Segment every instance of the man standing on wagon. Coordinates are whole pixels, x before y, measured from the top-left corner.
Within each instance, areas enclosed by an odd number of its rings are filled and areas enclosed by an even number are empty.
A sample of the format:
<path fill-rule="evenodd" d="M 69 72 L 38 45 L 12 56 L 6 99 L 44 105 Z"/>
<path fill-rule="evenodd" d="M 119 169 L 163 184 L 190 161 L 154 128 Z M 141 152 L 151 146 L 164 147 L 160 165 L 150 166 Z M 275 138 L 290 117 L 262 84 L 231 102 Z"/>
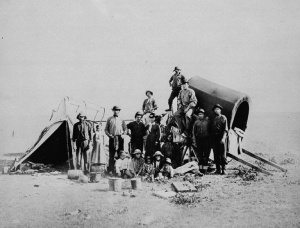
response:
<path fill-rule="evenodd" d="M 155 112 L 157 109 L 158 108 L 155 99 L 151 96 L 153 96 L 153 92 L 149 90 L 147 90 L 146 93 L 147 99 L 145 99 L 142 106 L 143 114 L 144 115 L 143 120 L 146 127 L 148 125 L 150 121 L 149 116 L 150 114 Z"/>
<path fill-rule="evenodd" d="M 115 160 L 114 162 L 115 153 L 117 152 L 119 158 L 120 154 L 120 151 L 124 149 L 124 141 L 122 137 L 126 132 L 127 130 L 126 126 L 125 121 L 120 118 L 119 115 L 121 109 L 117 106 L 114 106 L 112 109 L 114 115 L 108 118 L 106 124 L 105 130 L 105 134 L 109 137 L 109 163 L 108 172 L 114 172 L 114 166 Z"/>
<path fill-rule="evenodd" d="M 227 163 L 226 154 L 226 148 L 225 150 L 226 141 L 228 130 L 227 120 L 226 116 L 221 114 L 222 106 L 218 104 L 215 104 L 212 110 L 215 114 L 215 118 L 213 119 L 212 126 L 212 141 L 213 145 L 214 159 L 216 166 L 216 174 L 226 174 L 226 167 Z"/>
<path fill-rule="evenodd" d="M 176 113 L 174 114 L 174 118 L 175 118 L 181 133 L 184 133 L 184 130 L 188 135 L 189 133 L 190 135 L 192 126 L 190 126 L 191 124 L 191 117 L 193 113 L 194 109 L 197 104 L 197 99 L 195 95 L 195 91 L 189 88 L 188 82 L 189 81 L 184 78 L 182 81 L 181 90 L 178 96 L 178 109 Z"/>
<path fill-rule="evenodd" d="M 181 74 L 181 70 L 176 66 L 174 70 L 172 70 L 176 73 L 173 75 L 172 75 L 169 81 L 170 86 L 172 87 L 172 91 L 168 100 L 168 102 L 169 108 L 164 111 L 172 111 L 172 105 L 174 98 L 178 97 L 179 93 L 181 89 L 182 80 L 186 78 L 182 75 Z"/>

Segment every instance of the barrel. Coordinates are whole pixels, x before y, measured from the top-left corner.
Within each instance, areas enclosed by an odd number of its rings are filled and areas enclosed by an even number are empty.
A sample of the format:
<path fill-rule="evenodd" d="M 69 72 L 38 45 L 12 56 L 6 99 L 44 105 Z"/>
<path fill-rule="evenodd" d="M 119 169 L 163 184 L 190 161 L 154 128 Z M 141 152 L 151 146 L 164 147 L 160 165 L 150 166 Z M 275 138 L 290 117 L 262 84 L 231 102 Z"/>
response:
<path fill-rule="evenodd" d="M 83 174 L 82 170 L 68 170 L 67 177 L 68 175 L 68 179 L 72 179 L 77 180 L 80 176 L 84 175 Z"/>
<path fill-rule="evenodd" d="M 141 189 L 142 187 L 142 185 L 141 178 L 133 178 L 132 177 L 131 182 L 132 189 L 137 190 Z"/>
<path fill-rule="evenodd" d="M 109 190 L 112 191 L 121 191 L 122 189 L 122 185 L 123 179 L 119 178 L 110 178 L 108 179 L 109 183 Z"/>
<path fill-rule="evenodd" d="M 92 165 L 91 163 L 90 172 L 95 173 L 104 173 L 105 171 L 105 169 L 106 165 L 101 163 L 93 163 Z"/>
<path fill-rule="evenodd" d="M 90 175 L 90 182 L 95 183 L 101 182 L 100 181 L 102 178 L 102 174 L 100 173 L 95 173 L 91 172 Z"/>

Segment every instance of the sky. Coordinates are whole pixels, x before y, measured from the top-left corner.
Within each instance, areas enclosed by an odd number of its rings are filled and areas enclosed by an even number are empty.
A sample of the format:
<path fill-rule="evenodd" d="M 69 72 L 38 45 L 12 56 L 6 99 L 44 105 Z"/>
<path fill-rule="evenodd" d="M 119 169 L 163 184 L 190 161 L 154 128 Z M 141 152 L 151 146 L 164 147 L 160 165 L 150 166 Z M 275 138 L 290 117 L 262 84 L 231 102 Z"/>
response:
<path fill-rule="evenodd" d="M 140 109 L 145 98 L 145 91 L 149 89 L 153 91 L 160 110 L 166 109 L 170 89 L 168 81 L 175 66 L 179 67 L 187 78 L 198 76 L 247 94 L 252 98 L 252 112 L 299 112 L 300 58 L 300 0 L 270 0 L 236 1 L 232 0 L 220 1 L 213 0 L 183 1 L 140 1 L 60 0 L 43 1 L 39 0 L 1 0 L 0 5 L 0 131 L 2 150 L 20 150 L 30 146 L 37 137 L 39 133 L 48 123 L 52 110 L 57 108 L 61 100 L 66 96 L 104 106 L 107 110 L 106 118 L 111 114 L 110 110 L 113 105 L 121 105 L 123 118 L 132 118 L 135 112 Z M 11 142 L 12 132 L 23 140 Z"/>

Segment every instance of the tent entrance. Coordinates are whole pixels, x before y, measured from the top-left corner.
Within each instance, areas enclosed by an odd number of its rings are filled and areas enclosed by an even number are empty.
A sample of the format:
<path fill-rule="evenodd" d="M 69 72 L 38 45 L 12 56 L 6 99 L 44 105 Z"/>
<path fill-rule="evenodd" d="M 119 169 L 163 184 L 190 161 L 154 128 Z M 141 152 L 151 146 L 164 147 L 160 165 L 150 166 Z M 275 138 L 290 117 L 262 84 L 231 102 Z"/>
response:
<path fill-rule="evenodd" d="M 32 151 L 31 155 L 25 160 L 30 161 L 36 163 L 42 163 L 46 165 L 48 164 L 52 164 L 55 166 L 65 164 L 68 159 L 72 158 L 72 149 L 71 144 L 70 133 L 68 123 L 67 121 L 62 121 L 60 125 L 35 151 Z"/>

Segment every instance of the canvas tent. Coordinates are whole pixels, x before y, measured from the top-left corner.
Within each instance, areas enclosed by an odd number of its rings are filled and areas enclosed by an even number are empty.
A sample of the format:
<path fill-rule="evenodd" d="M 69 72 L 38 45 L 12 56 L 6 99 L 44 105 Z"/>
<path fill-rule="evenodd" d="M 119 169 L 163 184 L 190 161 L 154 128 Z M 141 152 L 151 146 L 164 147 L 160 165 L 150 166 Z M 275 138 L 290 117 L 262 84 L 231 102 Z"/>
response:
<path fill-rule="evenodd" d="M 53 164 L 54 166 L 64 164 L 69 160 L 69 167 L 72 168 L 74 163 L 73 158 L 74 153 L 71 141 L 73 126 L 77 121 L 76 118 L 77 114 L 81 111 L 85 111 L 88 117 L 94 118 L 93 122 L 98 122 L 102 120 L 104 116 L 105 110 L 104 108 L 99 106 L 82 101 L 80 101 L 66 97 L 61 102 L 59 106 L 56 110 L 53 110 L 50 120 L 50 124 L 43 130 L 35 143 L 26 152 L 19 160 L 15 162 L 11 169 L 11 170 L 15 170 L 21 163 L 28 161 L 35 162 L 33 163 Z"/>

